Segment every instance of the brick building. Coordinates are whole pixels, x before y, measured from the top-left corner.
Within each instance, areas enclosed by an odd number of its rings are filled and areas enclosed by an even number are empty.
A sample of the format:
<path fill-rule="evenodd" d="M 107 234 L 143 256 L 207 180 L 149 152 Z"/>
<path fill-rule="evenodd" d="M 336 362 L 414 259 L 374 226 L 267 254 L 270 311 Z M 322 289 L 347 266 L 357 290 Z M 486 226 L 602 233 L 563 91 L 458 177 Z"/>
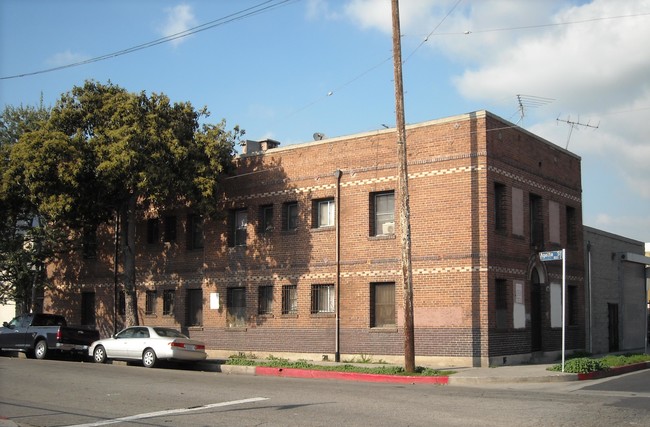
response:
<path fill-rule="evenodd" d="M 240 352 L 320 358 L 340 354 L 343 359 L 363 354 L 388 361 L 403 361 L 403 318 L 397 194 L 397 152 L 395 131 L 389 129 L 281 147 L 274 141 L 249 142 L 237 162 L 237 173 L 226 180 L 222 220 L 206 221 L 186 211 L 157 212 L 142 219 L 138 231 L 138 270 L 139 304 L 142 323 L 175 326 L 204 341 L 212 355 L 222 356 Z M 567 349 L 584 349 L 584 260 L 582 234 L 581 175 L 579 157 L 486 111 L 481 111 L 407 126 L 407 138 L 411 219 L 416 363 L 434 366 L 484 366 L 556 358 L 561 350 L 561 292 L 561 262 L 539 263 L 538 252 L 567 248 Z M 113 332 L 114 293 L 112 229 L 100 232 L 96 259 L 75 258 L 49 268 L 57 286 L 46 298 L 46 309 L 65 313 L 72 319 L 97 325 L 104 336 Z M 121 323 L 119 291 L 116 323 Z"/>

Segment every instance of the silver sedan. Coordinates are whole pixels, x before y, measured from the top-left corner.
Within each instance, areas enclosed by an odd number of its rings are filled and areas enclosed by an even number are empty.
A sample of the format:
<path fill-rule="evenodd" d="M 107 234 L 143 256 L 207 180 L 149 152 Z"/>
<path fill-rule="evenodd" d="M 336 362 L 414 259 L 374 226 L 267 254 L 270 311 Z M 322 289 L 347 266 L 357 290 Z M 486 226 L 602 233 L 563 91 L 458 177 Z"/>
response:
<path fill-rule="evenodd" d="M 140 359 L 145 367 L 154 367 L 158 360 L 183 361 L 200 361 L 206 359 L 205 346 L 203 342 L 191 339 L 174 329 L 165 327 L 135 326 L 124 329 L 112 337 L 93 342 L 89 348 L 89 354 L 96 363 L 104 363 L 110 359 L 129 361 Z"/>

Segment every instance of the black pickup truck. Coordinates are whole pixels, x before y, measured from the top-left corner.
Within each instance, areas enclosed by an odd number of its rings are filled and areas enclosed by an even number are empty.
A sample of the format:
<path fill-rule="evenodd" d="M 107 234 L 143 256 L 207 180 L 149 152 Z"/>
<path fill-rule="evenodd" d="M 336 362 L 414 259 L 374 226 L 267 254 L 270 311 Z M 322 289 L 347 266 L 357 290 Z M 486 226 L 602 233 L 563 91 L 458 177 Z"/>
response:
<path fill-rule="evenodd" d="M 38 359 L 45 359 L 50 351 L 65 352 L 79 352 L 85 354 L 90 344 L 99 339 L 99 331 L 87 328 L 67 326 L 66 318 L 60 315 L 50 314 L 23 314 L 8 322 L 4 322 L 0 332 L 0 351 L 16 351 L 25 352 L 28 357 L 34 357 Z"/>

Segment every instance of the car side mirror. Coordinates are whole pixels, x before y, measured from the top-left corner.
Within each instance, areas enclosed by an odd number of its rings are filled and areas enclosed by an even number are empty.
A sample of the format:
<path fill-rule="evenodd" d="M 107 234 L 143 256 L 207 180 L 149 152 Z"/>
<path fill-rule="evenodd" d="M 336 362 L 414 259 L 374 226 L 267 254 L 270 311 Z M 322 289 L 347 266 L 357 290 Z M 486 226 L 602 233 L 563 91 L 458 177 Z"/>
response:
<path fill-rule="evenodd" d="M 3 327 L 10 328 L 10 327 L 9 323 L 5 321 L 5 322 L 2 323 Z"/>

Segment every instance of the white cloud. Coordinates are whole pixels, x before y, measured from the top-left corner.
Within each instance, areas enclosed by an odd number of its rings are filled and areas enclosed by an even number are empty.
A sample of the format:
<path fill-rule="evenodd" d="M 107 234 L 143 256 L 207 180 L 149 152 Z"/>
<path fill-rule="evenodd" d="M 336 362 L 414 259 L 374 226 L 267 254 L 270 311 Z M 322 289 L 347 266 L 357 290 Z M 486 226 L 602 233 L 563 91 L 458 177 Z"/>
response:
<path fill-rule="evenodd" d="M 328 20 L 335 20 L 340 18 L 340 14 L 332 9 L 329 4 L 326 0 L 308 0 L 307 5 L 307 10 L 306 14 L 308 19 L 313 20 L 325 19 Z"/>
<path fill-rule="evenodd" d="M 75 53 L 68 49 L 67 51 L 57 53 L 47 59 L 46 62 L 49 66 L 55 67 L 68 65 L 84 61 L 91 58 L 89 56 L 79 53 Z"/>
<path fill-rule="evenodd" d="M 197 25 L 195 17 L 193 13 L 192 7 L 186 4 L 181 4 L 174 7 L 165 9 L 166 19 L 165 23 L 161 26 L 160 30 L 161 34 L 165 37 L 173 36 L 183 32 Z M 188 38 L 186 37 L 181 37 L 175 39 L 171 42 L 173 46 L 177 46 Z"/>

